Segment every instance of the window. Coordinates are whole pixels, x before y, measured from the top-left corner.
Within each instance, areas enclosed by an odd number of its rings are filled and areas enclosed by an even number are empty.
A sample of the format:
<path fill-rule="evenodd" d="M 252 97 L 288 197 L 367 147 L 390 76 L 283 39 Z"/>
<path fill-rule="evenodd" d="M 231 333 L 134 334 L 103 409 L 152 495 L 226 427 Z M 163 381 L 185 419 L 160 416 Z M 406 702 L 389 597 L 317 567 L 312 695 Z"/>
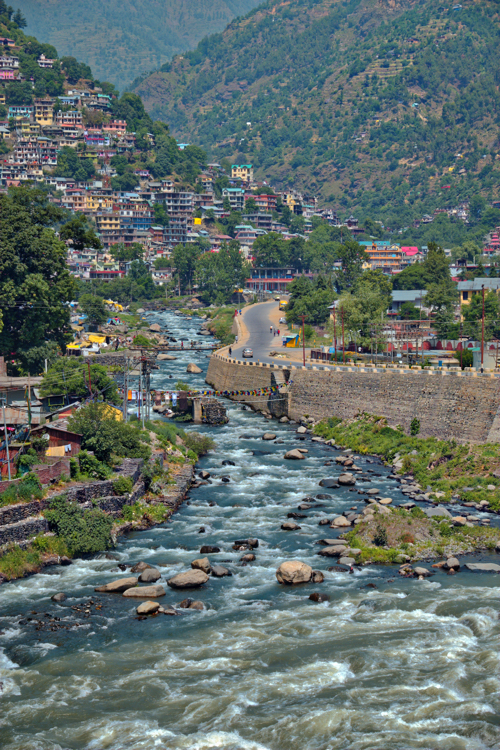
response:
<path fill-rule="evenodd" d="M 468 300 L 468 291 L 465 291 L 461 294 L 463 294 L 463 301 Z"/>

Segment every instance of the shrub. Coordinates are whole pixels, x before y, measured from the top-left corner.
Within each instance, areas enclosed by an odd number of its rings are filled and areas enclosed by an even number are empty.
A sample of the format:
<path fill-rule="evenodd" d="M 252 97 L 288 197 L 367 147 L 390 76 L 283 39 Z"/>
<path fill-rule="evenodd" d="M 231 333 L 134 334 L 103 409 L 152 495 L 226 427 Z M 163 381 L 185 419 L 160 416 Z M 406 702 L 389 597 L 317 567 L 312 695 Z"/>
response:
<path fill-rule="evenodd" d="M 45 516 L 51 528 L 66 544 L 73 555 L 95 553 L 112 546 L 111 531 L 113 520 L 98 508 L 84 509 L 77 503 L 68 501 L 65 496 L 59 496 L 51 501 L 49 510 L 45 511 Z"/>
<path fill-rule="evenodd" d="M 131 492 L 133 487 L 133 481 L 131 477 L 118 477 L 113 483 L 113 487 L 115 494 L 119 496 L 127 494 Z"/>
<path fill-rule="evenodd" d="M 373 541 L 376 546 L 382 547 L 386 546 L 388 542 L 387 533 L 386 529 L 384 527 L 379 525 L 377 528 Z"/>
<path fill-rule="evenodd" d="M 439 529 L 441 536 L 447 538 L 452 536 L 454 531 L 453 528 L 446 522 L 444 521 L 439 524 Z"/>
<path fill-rule="evenodd" d="M 86 451 L 81 451 L 78 456 L 79 465 L 81 473 L 93 478 L 101 480 L 107 479 L 111 474 L 109 467 L 97 459 L 94 455 L 90 454 Z"/>
<path fill-rule="evenodd" d="M 401 538 L 401 542 L 406 545 L 410 544 L 414 544 L 415 540 L 413 534 L 409 533 L 410 532 L 406 532 L 402 534 Z"/>
<path fill-rule="evenodd" d="M 5 506 L 16 503 L 18 498 L 17 497 L 17 489 L 15 485 L 12 485 L 6 489 L 0 496 L 0 507 Z"/>
<path fill-rule="evenodd" d="M 75 478 L 78 476 L 79 472 L 79 464 L 77 459 L 75 458 L 70 458 L 70 474 L 71 478 Z"/>
<path fill-rule="evenodd" d="M 209 436 L 194 432 L 187 432 L 183 439 L 186 447 L 198 456 L 205 455 L 210 450 L 215 447 L 215 442 Z"/>
<path fill-rule="evenodd" d="M 414 417 L 411 422 L 410 427 L 410 435 L 412 436 L 416 436 L 420 431 L 420 420 L 416 417 Z"/>

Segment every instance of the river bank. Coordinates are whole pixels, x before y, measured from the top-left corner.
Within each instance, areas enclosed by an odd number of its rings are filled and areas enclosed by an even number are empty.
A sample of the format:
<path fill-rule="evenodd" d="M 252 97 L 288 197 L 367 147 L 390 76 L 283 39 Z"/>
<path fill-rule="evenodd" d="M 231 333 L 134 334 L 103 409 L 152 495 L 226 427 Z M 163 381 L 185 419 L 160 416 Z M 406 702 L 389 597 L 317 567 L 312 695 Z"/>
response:
<path fill-rule="evenodd" d="M 217 446 L 195 466 L 211 476 L 190 493 L 170 522 L 118 540 L 113 552 L 49 568 L 41 574 L 0 587 L 0 743 L 5 750 L 145 750 L 154 747 L 175 750 L 270 750 L 402 750 L 492 750 L 498 745 L 499 728 L 495 702 L 499 690 L 497 644 L 500 608 L 496 576 L 466 569 L 477 557 L 464 555 L 460 575 L 450 575 L 441 567 L 422 580 L 398 575 L 397 565 L 346 566 L 320 555 L 319 539 L 346 533 L 329 528 L 334 518 L 367 505 L 357 489 L 372 488 L 398 505 L 409 500 L 390 468 L 367 453 L 355 459 L 367 481 L 332 489 L 319 483 L 348 469 L 335 463 L 344 454 L 291 424 L 268 421 L 263 415 L 229 403 L 229 423 L 223 427 L 196 426 L 196 430 L 214 439 Z M 195 592 L 204 610 L 181 609 L 179 605 L 187 594 L 167 588 L 161 607 L 180 610 L 180 617 L 158 616 L 137 621 L 136 604 L 123 596 L 97 593 L 93 589 L 126 574 L 141 560 L 161 571 L 160 583 L 189 569 L 205 545 L 220 549 L 207 555 L 211 563 L 226 566 L 233 575 L 211 579 Z M 176 361 L 163 363 L 152 374 L 152 388 L 164 388 L 183 377 L 193 389 L 203 387 L 208 361 L 203 353 L 180 353 Z M 291 587 L 277 584 L 276 571 L 283 561 L 297 558 L 324 574 L 324 582 Z M 162 313 L 147 319 L 167 323 L 180 338 L 196 337 L 199 323 Z M 250 537 L 259 538 L 254 561 L 245 563 L 234 543 Z M 300 447 L 308 451 L 302 460 L 283 459 L 286 452 Z M 187 362 L 195 361 L 204 372 L 186 375 Z M 59 604 L 50 600 L 56 592 L 66 592 L 67 600 Z M 292 532 L 281 528 L 289 520 L 301 527 Z M 321 603 L 308 598 L 315 592 L 327 598 Z M 255 397 L 255 408 L 265 408 L 266 401 Z M 273 440 L 262 440 L 267 431 L 277 435 Z"/>

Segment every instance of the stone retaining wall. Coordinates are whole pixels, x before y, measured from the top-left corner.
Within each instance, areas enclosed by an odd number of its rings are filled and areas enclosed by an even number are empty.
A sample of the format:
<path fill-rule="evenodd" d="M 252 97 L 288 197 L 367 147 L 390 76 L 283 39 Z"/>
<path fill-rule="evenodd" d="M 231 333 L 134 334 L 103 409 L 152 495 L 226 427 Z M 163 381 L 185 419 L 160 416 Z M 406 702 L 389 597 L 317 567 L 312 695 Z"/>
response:
<path fill-rule="evenodd" d="M 18 543 L 26 540 L 34 536 L 48 532 L 49 528 L 48 522 L 43 518 L 32 518 L 6 526 L 0 529 L 0 547 L 7 544 Z"/>
<path fill-rule="evenodd" d="M 61 458 L 46 464 L 33 465 L 30 470 L 37 475 L 43 485 L 49 484 L 53 480 L 58 480 L 62 476 L 70 477 L 70 458 Z M 23 480 L 21 479 L 2 481 L 0 483 L 0 495 L 11 486 L 16 486 Z"/>
<path fill-rule="evenodd" d="M 416 369 L 383 369 L 343 368 L 308 369 L 254 364 L 250 366 L 232 359 L 219 352 L 211 357 L 206 381 L 217 390 L 244 390 L 263 388 L 289 379 L 289 401 L 279 400 L 272 411 L 272 399 L 261 397 L 233 396 L 233 400 L 247 402 L 255 408 L 266 408 L 277 416 L 283 411 L 291 418 L 297 420 L 307 415 L 316 419 L 332 417 L 352 418 L 362 411 L 386 417 L 391 426 L 401 425 L 408 433 L 413 417 L 420 419 L 420 435 L 473 443 L 500 442 L 500 377 Z"/>

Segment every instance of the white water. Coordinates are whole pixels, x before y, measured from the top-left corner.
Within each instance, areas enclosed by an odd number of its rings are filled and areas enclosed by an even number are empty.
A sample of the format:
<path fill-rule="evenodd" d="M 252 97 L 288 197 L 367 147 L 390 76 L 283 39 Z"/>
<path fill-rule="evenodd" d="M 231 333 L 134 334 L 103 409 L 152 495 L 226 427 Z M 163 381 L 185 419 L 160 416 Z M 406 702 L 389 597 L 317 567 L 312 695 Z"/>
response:
<path fill-rule="evenodd" d="M 328 527 L 317 527 L 320 519 L 364 503 L 355 492 L 338 491 L 301 519 L 299 532 L 281 532 L 280 525 L 304 497 L 324 492 L 317 482 L 339 471 L 322 463 L 336 453 L 311 442 L 299 443 L 310 450 L 306 461 L 283 461 L 284 452 L 296 444 L 293 428 L 271 423 L 283 445 L 268 444 L 259 438 L 271 425 L 260 416 L 230 405 L 230 424 L 221 428 L 203 428 L 217 439 L 218 449 L 200 464 L 215 475 L 213 484 L 197 489 L 170 524 L 132 535 L 115 550 L 120 562 L 145 561 L 160 565 L 164 578 L 189 567 L 203 543 L 219 545 L 222 553 L 208 556 L 215 562 L 222 561 L 234 572 L 231 578 L 215 579 L 190 595 L 205 602 L 206 611 L 139 621 L 134 618 L 136 605 L 119 596 L 94 595 L 94 586 L 123 575 L 105 555 L 0 587 L 0 747 L 4 750 L 148 750 L 152 748 L 192 750 L 401 750 L 412 747 L 433 750 L 480 750 L 500 747 L 498 701 L 500 692 L 498 576 L 463 572 L 451 578 L 440 571 L 427 581 L 400 579 L 396 567 L 368 567 L 351 574 L 326 571 L 333 562 L 316 556 L 315 540 L 332 534 Z M 325 583 L 289 589 L 277 585 L 274 571 L 283 560 L 296 558 L 325 571 Z M 205 369 L 208 359 L 184 353 L 177 362 L 165 362 L 153 376 L 153 387 L 175 383 L 179 377 L 200 386 L 204 376 L 185 375 L 186 362 L 195 361 Z M 232 542 L 252 535 L 260 538 L 256 562 L 242 568 Z M 403 499 L 384 466 L 356 461 L 379 474 L 369 481 L 397 502 Z M 192 339 L 195 321 L 186 322 L 167 314 L 156 317 L 173 331 L 190 330 L 184 337 Z M 58 616 L 68 628 L 54 631 L 25 620 L 43 621 L 45 613 Z M 330 602 L 315 604 L 307 598 L 313 590 L 329 594 Z M 83 606 L 90 598 L 104 606 L 86 617 Z M 70 596 L 61 606 L 52 603 L 49 596 L 63 590 Z M 164 602 L 176 604 L 185 596 L 168 589 Z M 234 460 L 235 467 L 221 467 L 222 459 Z M 270 454 L 253 457 L 253 449 Z M 223 475 L 231 478 L 229 485 L 220 482 Z"/>

